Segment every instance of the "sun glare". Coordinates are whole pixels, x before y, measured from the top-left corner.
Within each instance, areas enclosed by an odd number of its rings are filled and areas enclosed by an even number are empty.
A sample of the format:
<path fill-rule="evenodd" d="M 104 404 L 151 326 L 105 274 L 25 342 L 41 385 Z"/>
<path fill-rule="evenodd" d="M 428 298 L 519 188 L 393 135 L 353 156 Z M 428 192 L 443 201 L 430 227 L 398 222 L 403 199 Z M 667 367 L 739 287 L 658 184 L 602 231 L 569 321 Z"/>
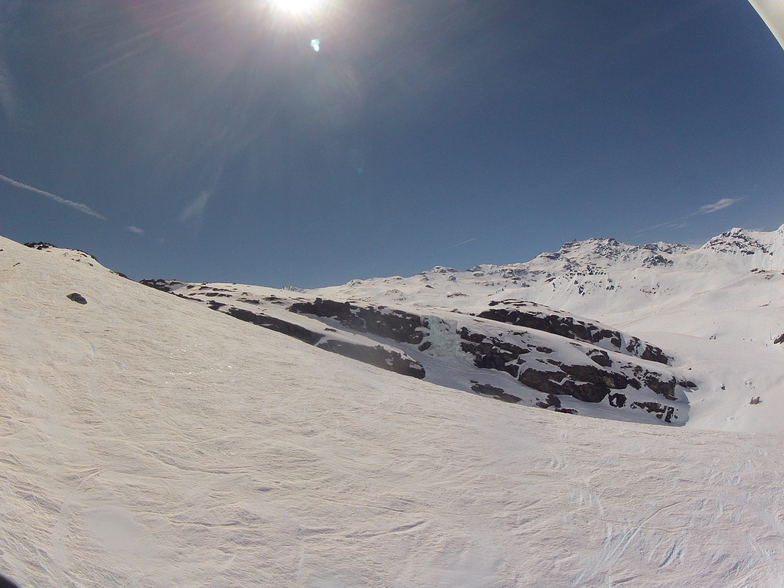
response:
<path fill-rule="evenodd" d="M 301 15 L 315 10 L 322 2 L 322 0 L 274 0 L 274 4 L 277 8 L 294 15 Z"/>

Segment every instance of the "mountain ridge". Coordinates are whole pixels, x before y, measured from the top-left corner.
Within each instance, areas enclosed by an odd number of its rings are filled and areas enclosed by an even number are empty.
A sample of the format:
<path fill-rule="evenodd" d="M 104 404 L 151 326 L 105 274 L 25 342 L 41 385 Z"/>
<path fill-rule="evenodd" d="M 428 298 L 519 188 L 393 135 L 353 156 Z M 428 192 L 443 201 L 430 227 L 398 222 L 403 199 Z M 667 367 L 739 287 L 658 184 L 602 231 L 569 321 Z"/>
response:
<path fill-rule="evenodd" d="M 439 266 L 414 276 L 353 280 L 342 286 L 305 290 L 278 290 L 238 285 L 157 281 L 157 287 L 207 303 L 210 307 L 281 332 L 304 328 L 315 346 L 454 388 L 545 408 L 595 416 L 646 421 L 645 410 L 667 424 L 685 424 L 693 405 L 749 402 L 740 395 L 760 391 L 769 401 L 784 402 L 776 388 L 784 378 L 782 370 L 762 370 L 738 381 L 738 374 L 747 371 L 748 355 L 775 355 L 784 323 L 781 319 L 784 281 L 779 272 L 784 228 L 768 233 L 731 229 L 697 248 L 674 244 L 629 245 L 613 239 L 591 239 L 566 243 L 557 253 L 543 253 L 528 262 L 500 266 L 480 265 L 465 271 Z M 617 353 L 670 365 L 676 370 L 665 377 L 662 368 L 636 367 Z M 694 359 L 687 341 L 696 337 L 716 342 L 710 352 Z M 734 427 L 734 408 L 722 424 L 710 410 L 708 419 L 696 418 L 697 426 Z M 393 317 L 411 333 L 419 333 L 417 340 L 394 336 Z M 739 310 L 727 305 L 727 300 L 755 301 L 765 301 Z M 479 321 L 486 319 L 508 326 L 490 328 Z M 727 316 L 727 308 L 743 314 L 741 320 Z M 647 375 L 642 380 L 632 374 L 632 368 Z M 570 352 L 583 345 L 581 359 Z M 639 395 L 644 382 L 651 396 Z M 433 347 L 435 333 L 439 333 L 438 345 Z M 304 316 L 294 321 L 291 312 Z"/>

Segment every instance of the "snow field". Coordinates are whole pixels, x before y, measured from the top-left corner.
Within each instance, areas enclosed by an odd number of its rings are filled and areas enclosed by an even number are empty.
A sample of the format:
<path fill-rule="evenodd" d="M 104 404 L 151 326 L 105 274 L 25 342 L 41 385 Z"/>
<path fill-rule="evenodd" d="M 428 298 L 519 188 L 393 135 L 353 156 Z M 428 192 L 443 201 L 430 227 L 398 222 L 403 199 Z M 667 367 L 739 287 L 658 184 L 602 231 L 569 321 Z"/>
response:
<path fill-rule="evenodd" d="M 502 403 L 374 369 L 118 277 L 100 267 L 0 241 L 0 569 L 24 586 L 214 586 L 397 586 L 401 587 L 614 586 L 781 586 L 784 575 L 784 505 L 781 436 L 687 430 L 578 418 Z M 76 290 L 89 304 L 80 306 L 64 297 Z"/>

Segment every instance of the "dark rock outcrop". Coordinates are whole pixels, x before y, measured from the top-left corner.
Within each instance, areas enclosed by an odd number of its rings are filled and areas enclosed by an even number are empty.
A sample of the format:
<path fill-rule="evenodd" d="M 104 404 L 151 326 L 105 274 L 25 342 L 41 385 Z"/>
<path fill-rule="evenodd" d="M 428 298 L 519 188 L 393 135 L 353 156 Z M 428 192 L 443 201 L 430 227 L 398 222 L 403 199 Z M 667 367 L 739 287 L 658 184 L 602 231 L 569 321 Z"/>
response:
<path fill-rule="evenodd" d="M 68 294 L 66 297 L 71 300 L 80 304 L 85 305 L 87 304 L 87 300 L 80 294 L 75 292 L 74 293 Z"/>
<path fill-rule="evenodd" d="M 325 350 L 393 372 L 421 379 L 425 376 L 425 369 L 414 360 L 396 351 L 388 349 L 380 345 L 374 346 L 364 345 L 328 338 L 324 334 L 314 332 L 304 327 L 273 317 L 234 307 L 230 307 L 223 312 L 235 318 L 293 337 L 299 340 Z"/>
<path fill-rule="evenodd" d="M 519 365 L 523 363 L 522 355 L 530 353 L 530 350 L 501 340 L 495 337 L 470 332 L 467 328 L 463 327 L 458 332 L 461 339 L 461 350 L 474 356 L 474 365 L 479 368 L 496 370 L 506 372 L 516 378 L 519 371 Z"/>
<path fill-rule="evenodd" d="M 624 366 L 631 369 L 633 376 L 601 369 L 591 365 L 571 365 L 556 361 L 547 361 L 557 369 L 552 370 L 544 370 L 528 368 L 520 373 L 518 379 L 521 383 L 532 388 L 549 394 L 568 395 L 585 402 L 600 402 L 613 390 L 621 390 L 629 387 L 639 390 L 644 385 L 654 392 L 663 396 L 669 400 L 676 400 L 675 392 L 676 382 L 674 377 L 645 370 L 639 366 Z M 624 407 L 627 396 L 616 394 L 609 400 L 612 406 Z M 622 403 L 619 396 L 623 396 Z"/>
<path fill-rule="evenodd" d="M 537 406 L 545 409 L 553 407 L 557 410 L 557 409 L 561 408 L 562 404 L 560 398 L 553 394 L 548 394 L 545 401 L 541 401 L 537 402 Z"/>
<path fill-rule="evenodd" d="M 628 397 L 624 394 L 619 392 L 620 393 L 612 393 L 608 394 L 608 401 L 612 407 L 621 408 L 625 406 Z"/>
<path fill-rule="evenodd" d="M 663 380 L 659 374 L 655 374 L 651 372 L 646 372 L 643 378 L 644 384 L 656 393 L 670 400 L 676 400 L 675 391 L 677 382 L 675 377 L 671 377 L 670 379 Z"/>
<path fill-rule="evenodd" d="M 597 364 L 603 367 L 611 367 L 613 363 L 609 356 L 608 352 L 601 350 L 592 350 L 587 353 L 588 357 Z"/>
<path fill-rule="evenodd" d="M 784 334 L 780 334 L 774 341 L 774 344 L 784 344 Z"/>
<path fill-rule="evenodd" d="M 372 347 L 334 339 L 325 339 L 317 344 L 316 347 L 365 363 L 396 373 L 421 379 L 425 377 L 425 370 L 420 364 L 396 351 L 389 350 L 380 345 Z"/>
<path fill-rule="evenodd" d="M 510 403 L 517 403 L 521 401 L 521 398 L 505 392 L 506 391 L 502 388 L 486 384 L 482 384 L 477 382 L 472 381 L 471 389 L 475 392 L 483 395 L 490 396 L 499 400 Z"/>
<path fill-rule="evenodd" d="M 610 389 L 605 385 L 588 382 L 578 382 L 559 371 L 543 371 L 532 368 L 528 368 L 519 375 L 519 381 L 525 385 L 545 393 L 557 395 L 568 395 L 582 401 L 596 403 L 602 401 Z"/>
<path fill-rule="evenodd" d="M 641 408 L 650 413 L 654 413 L 658 419 L 663 420 L 668 423 L 671 423 L 673 418 L 678 419 L 677 415 L 675 415 L 675 407 L 663 405 L 655 402 L 632 402 L 630 406 L 632 409 Z"/>
<path fill-rule="evenodd" d="M 41 242 L 28 242 L 23 244 L 24 246 L 38 250 L 43 250 L 51 248 L 58 248 L 54 245 L 49 243 Z"/>
<path fill-rule="evenodd" d="M 343 325 L 357 332 L 368 333 L 390 339 L 397 342 L 418 345 L 423 342 L 422 323 L 419 316 L 397 310 L 376 308 L 372 306 L 362 307 L 353 305 L 348 302 L 339 302 L 317 298 L 312 302 L 298 302 L 291 305 L 288 310 L 295 313 L 307 314 L 323 318 L 331 318 Z"/>
<path fill-rule="evenodd" d="M 52 244 L 44 242 L 26 242 L 24 246 L 38 250 L 54 249 L 58 249 L 58 247 Z M 72 251 L 82 254 L 92 259 L 97 262 L 97 258 L 91 254 L 77 249 L 73 249 Z"/>
<path fill-rule="evenodd" d="M 169 293 L 173 292 L 175 285 L 182 285 L 181 283 L 174 281 L 165 280 L 161 279 L 142 279 L 139 283 L 152 288 L 165 292 Z"/>
<path fill-rule="evenodd" d="M 622 338 L 621 333 L 565 315 L 545 311 L 543 307 L 529 303 L 512 300 L 490 302 L 491 307 L 505 306 L 498 308 L 491 308 L 478 314 L 481 318 L 546 332 L 574 340 L 595 344 L 608 340 L 616 351 L 627 352 L 632 355 L 648 360 L 668 365 L 670 358 L 659 348 L 644 342 L 635 337 L 630 337 L 624 351 L 621 346 Z"/>
<path fill-rule="evenodd" d="M 287 335 L 311 345 L 316 345 L 324 336 L 323 334 L 314 332 L 295 324 L 287 322 L 277 318 L 267 316 L 262 313 L 256 313 L 243 309 L 237 308 L 232 306 L 223 312 L 235 318 Z"/>

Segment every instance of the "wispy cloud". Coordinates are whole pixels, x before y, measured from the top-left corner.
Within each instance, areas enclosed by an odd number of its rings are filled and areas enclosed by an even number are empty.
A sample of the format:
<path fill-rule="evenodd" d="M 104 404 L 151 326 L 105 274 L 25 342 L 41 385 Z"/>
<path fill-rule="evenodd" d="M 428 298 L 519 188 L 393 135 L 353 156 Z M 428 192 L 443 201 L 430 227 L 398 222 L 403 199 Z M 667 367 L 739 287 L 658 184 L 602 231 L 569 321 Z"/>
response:
<path fill-rule="evenodd" d="M 0 114 L 4 114 L 7 120 L 13 123 L 15 119 L 16 109 L 16 94 L 12 80 L 7 68 L 0 55 Z"/>
<path fill-rule="evenodd" d="M 211 196 L 210 192 L 203 191 L 186 206 L 180 214 L 177 219 L 179 223 L 184 224 L 194 220 L 198 222 L 203 215 L 206 206 Z"/>
<path fill-rule="evenodd" d="M 138 227 L 134 226 L 130 225 L 132 226 L 126 226 L 125 229 L 135 234 L 140 235 L 144 234 L 144 230 Z"/>
<path fill-rule="evenodd" d="M 716 202 L 702 206 L 697 210 L 680 218 L 644 228 L 637 231 L 638 235 L 642 233 L 661 228 L 676 229 L 681 229 L 690 225 L 686 221 L 692 217 L 715 213 L 720 210 L 727 208 L 744 200 L 744 198 L 722 198 Z"/>
<path fill-rule="evenodd" d="M 46 197 L 58 203 L 75 209 L 83 213 L 105 221 L 106 217 L 94 211 L 86 205 L 62 198 L 56 195 L 17 181 L 5 176 L 0 175 L 0 180 L 16 187 L 30 191 Z"/>
<path fill-rule="evenodd" d="M 689 216 L 701 215 L 713 213 L 717 211 L 731 206 L 741 201 L 742 199 L 723 198 L 718 201 L 714 203 L 701 206 L 698 211 Z"/>

